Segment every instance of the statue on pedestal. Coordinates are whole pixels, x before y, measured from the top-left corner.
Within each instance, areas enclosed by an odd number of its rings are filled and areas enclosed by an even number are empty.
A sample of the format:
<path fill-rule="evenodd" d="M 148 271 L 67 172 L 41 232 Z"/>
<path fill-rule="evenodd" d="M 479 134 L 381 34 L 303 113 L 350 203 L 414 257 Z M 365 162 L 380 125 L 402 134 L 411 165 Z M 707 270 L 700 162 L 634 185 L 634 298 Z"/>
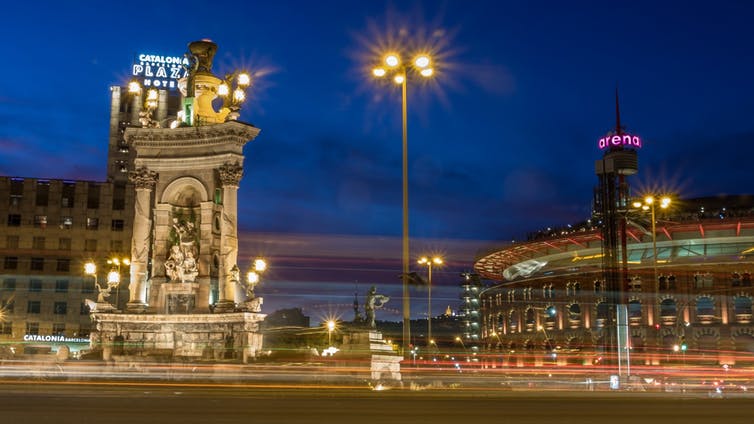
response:
<path fill-rule="evenodd" d="M 376 328 L 375 317 L 375 310 L 381 308 L 391 299 L 387 296 L 381 295 L 376 293 L 376 287 L 372 286 L 368 292 L 366 300 L 365 308 L 366 320 L 370 328 Z"/>

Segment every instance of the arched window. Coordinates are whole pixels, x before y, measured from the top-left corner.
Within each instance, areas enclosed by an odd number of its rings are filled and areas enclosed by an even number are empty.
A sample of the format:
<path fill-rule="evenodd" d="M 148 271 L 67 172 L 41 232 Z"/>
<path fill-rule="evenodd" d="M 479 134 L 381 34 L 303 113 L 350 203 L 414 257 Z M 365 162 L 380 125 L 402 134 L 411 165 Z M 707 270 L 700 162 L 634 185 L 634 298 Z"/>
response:
<path fill-rule="evenodd" d="M 630 320 L 640 320 L 642 316 L 642 308 L 641 304 L 639 300 L 634 299 L 634 300 L 629 301 L 628 306 L 628 316 Z"/>
<path fill-rule="evenodd" d="M 526 310 L 525 323 L 527 328 L 529 329 L 533 328 L 536 323 L 536 314 L 534 308 L 530 308 Z"/>
<path fill-rule="evenodd" d="M 747 296 L 736 296 L 734 299 L 734 312 L 735 318 L 737 322 L 743 324 L 747 324 L 751 322 L 752 318 L 752 299 Z"/>
<path fill-rule="evenodd" d="M 660 306 L 660 317 L 666 320 L 675 320 L 677 313 L 677 309 L 676 302 L 673 298 L 668 298 L 661 301 Z"/>
<path fill-rule="evenodd" d="M 598 326 L 604 326 L 609 316 L 609 306 L 607 302 L 601 301 L 596 306 L 596 318 Z"/>
<path fill-rule="evenodd" d="M 698 317 L 709 317 L 714 316 L 714 300 L 709 296 L 702 296 L 697 299 L 696 306 L 696 313 Z"/>

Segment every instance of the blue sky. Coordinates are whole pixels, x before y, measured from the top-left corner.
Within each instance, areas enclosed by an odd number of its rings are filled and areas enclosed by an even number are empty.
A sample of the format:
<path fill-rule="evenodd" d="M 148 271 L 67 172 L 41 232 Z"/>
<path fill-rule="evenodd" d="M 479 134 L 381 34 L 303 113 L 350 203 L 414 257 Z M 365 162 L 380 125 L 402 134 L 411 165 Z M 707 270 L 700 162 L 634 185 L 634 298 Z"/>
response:
<path fill-rule="evenodd" d="M 278 1 L 218 7 L 216 3 L 189 1 L 136 4 L 101 2 L 14 2 L 6 7 L 0 33 L 5 43 L 0 78 L 0 174 L 13 176 L 103 179 L 107 147 L 109 86 L 126 82 L 133 55 L 142 52 L 182 55 L 189 41 L 208 37 L 220 45 L 214 68 L 219 73 L 237 67 L 247 67 L 258 76 L 241 119 L 262 128 L 259 138 L 246 146 L 246 172 L 240 192 L 241 229 L 250 234 L 362 237 L 365 244 L 401 236 L 401 133 L 400 92 L 374 83 L 366 72 L 376 47 L 400 38 L 401 29 L 409 39 L 430 42 L 437 55 L 438 78 L 429 85 L 409 85 L 409 152 L 411 236 L 439 249 L 457 252 L 457 266 L 438 276 L 440 285 L 454 286 L 458 269 L 471 267 L 475 248 L 522 237 L 529 231 L 583 220 L 589 216 L 598 139 L 614 127 L 614 89 L 619 84 L 623 124 L 645 141 L 639 156 L 641 170 L 632 183 L 637 189 L 660 188 L 686 197 L 749 193 L 750 164 L 754 151 L 754 26 L 754 4 L 747 2 L 692 2 L 424 1 Z"/>

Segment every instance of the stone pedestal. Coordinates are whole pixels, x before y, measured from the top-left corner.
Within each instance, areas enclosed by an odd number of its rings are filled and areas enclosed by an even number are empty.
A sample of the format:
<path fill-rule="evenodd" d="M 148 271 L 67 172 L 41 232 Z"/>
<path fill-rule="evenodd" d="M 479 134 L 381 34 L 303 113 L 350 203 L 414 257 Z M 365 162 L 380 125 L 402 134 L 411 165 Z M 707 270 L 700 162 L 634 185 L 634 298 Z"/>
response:
<path fill-rule="evenodd" d="M 187 315 L 145 314 L 119 314 L 94 312 L 91 316 L 97 330 L 92 334 L 91 345 L 92 350 L 102 352 L 104 359 L 126 360 L 136 357 L 148 357 L 171 360 L 178 359 L 197 361 L 218 361 L 225 360 L 245 363 L 255 358 L 262 347 L 263 339 L 258 327 L 266 315 L 262 314 L 245 312 L 221 314 L 191 314 Z"/>
<path fill-rule="evenodd" d="M 340 352 L 336 354 L 344 360 L 348 360 L 351 366 L 358 363 L 357 367 L 365 363 L 369 363 L 369 372 L 371 380 L 401 380 L 400 365 L 402 357 L 395 352 L 390 344 L 387 343 L 380 332 L 373 330 L 357 330 L 348 333 L 343 336 L 343 343 L 340 347 Z M 370 361 L 363 361 L 367 359 Z"/>

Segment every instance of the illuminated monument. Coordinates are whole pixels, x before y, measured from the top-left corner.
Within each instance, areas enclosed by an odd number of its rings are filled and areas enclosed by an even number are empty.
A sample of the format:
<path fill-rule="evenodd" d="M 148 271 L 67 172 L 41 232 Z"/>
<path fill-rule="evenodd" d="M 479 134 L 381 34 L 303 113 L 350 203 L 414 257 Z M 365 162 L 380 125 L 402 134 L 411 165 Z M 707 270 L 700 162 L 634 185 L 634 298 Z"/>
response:
<path fill-rule="evenodd" d="M 92 316 L 96 330 L 92 335 L 92 348 L 102 349 L 103 357 L 159 354 L 198 359 L 248 359 L 254 357 L 263 343 L 257 328 L 265 316 L 260 314 L 262 302 L 241 278 L 238 263 L 237 192 L 243 173 L 243 146 L 258 135 L 260 129 L 236 120 L 250 80 L 248 74 L 234 73 L 222 79 L 212 74 L 212 59 L 218 47 L 211 41 L 201 40 L 189 44 L 189 52 L 181 63 L 183 78 L 177 81 L 181 91 L 180 108 L 173 120 L 154 116 L 162 97 L 154 87 L 147 90 L 143 107 L 131 115 L 141 126 L 126 126 L 123 137 L 131 157 L 128 177 L 135 189 L 133 232 L 131 248 L 130 295 L 125 313 L 114 313 L 95 307 Z M 216 109 L 213 103 L 220 96 L 223 105 Z"/>

